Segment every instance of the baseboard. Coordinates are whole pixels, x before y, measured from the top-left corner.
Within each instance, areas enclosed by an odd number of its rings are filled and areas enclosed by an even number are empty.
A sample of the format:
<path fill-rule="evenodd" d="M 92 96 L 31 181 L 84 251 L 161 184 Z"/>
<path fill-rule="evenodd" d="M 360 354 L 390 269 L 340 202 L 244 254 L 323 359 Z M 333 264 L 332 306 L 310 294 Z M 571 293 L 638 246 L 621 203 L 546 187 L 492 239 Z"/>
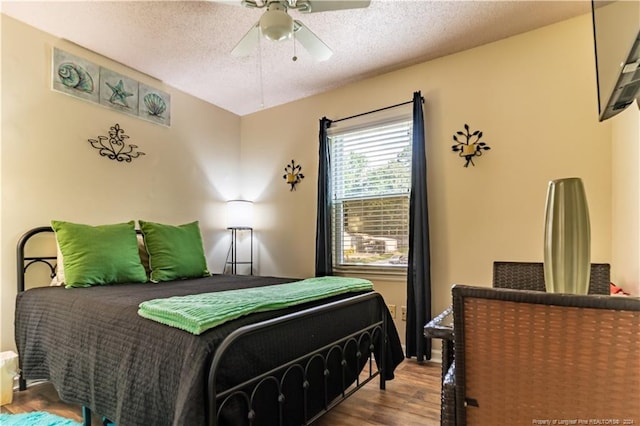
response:
<path fill-rule="evenodd" d="M 442 363 L 442 352 L 440 348 L 436 349 L 437 348 L 432 348 L 431 354 L 431 358 L 428 362 Z M 407 354 L 406 353 L 406 348 L 404 344 L 402 345 L 403 353 Z"/>
<path fill-rule="evenodd" d="M 442 353 L 441 349 L 432 349 L 431 360 L 433 362 L 442 363 Z"/>
<path fill-rule="evenodd" d="M 28 388 L 32 386 L 47 382 L 50 380 L 42 379 L 28 379 L 26 382 L 26 387 Z M 12 390 L 18 392 L 19 390 L 19 379 L 15 378 L 13 382 Z"/>

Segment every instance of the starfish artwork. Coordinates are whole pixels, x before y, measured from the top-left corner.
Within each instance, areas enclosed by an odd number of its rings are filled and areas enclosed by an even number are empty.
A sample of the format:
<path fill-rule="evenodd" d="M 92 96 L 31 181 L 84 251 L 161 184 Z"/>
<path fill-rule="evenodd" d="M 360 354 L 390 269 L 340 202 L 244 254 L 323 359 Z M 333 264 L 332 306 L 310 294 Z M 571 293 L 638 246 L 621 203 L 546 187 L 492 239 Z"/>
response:
<path fill-rule="evenodd" d="M 127 92 L 124 87 L 124 83 L 121 79 L 115 86 L 106 81 L 107 85 L 113 92 L 110 98 L 109 97 L 109 102 L 113 104 L 119 104 L 126 107 L 129 107 L 126 98 L 133 96 L 133 93 Z"/>

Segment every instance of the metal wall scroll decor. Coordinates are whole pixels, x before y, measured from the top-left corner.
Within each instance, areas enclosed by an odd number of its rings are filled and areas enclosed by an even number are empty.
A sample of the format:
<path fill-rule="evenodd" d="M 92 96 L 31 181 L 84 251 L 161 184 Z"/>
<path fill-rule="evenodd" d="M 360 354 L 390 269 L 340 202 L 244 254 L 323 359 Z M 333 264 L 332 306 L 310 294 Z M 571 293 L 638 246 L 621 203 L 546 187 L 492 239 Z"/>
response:
<path fill-rule="evenodd" d="M 93 148 L 98 149 L 101 156 L 120 162 L 126 162 L 130 163 L 133 159 L 146 154 L 143 152 L 135 151 L 139 146 L 131 144 L 126 144 L 125 140 L 130 138 L 125 134 L 123 129 L 117 123 L 109 129 L 109 136 L 98 136 L 97 139 L 87 139 Z"/>
<path fill-rule="evenodd" d="M 290 191 L 294 191 L 296 186 L 304 177 L 303 173 L 301 171 L 302 167 L 295 164 L 294 160 L 291 160 L 291 163 L 284 167 L 285 174 L 283 175 L 283 179 L 285 179 L 286 183 L 290 185 Z"/>
<path fill-rule="evenodd" d="M 171 99 L 168 93 L 144 84 L 126 76 L 56 48 L 53 48 L 52 89 L 79 98 L 102 105 L 111 109 L 134 116 L 166 126 L 170 126 L 171 116 Z"/>
<path fill-rule="evenodd" d="M 469 163 L 474 167 L 473 157 L 480 157 L 484 151 L 492 149 L 485 143 L 480 141 L 483 135 L 483 132 L 477 130 L 471 133 L 468 124 L 464 124 L 464 131 L 459 131 L 453 135 L 453 139 L 456 143 L 452 147 L 452 152 L 458 152 L 459 157 L 465 158 L 466 162 L 463 167 L 468 167 Z"/>

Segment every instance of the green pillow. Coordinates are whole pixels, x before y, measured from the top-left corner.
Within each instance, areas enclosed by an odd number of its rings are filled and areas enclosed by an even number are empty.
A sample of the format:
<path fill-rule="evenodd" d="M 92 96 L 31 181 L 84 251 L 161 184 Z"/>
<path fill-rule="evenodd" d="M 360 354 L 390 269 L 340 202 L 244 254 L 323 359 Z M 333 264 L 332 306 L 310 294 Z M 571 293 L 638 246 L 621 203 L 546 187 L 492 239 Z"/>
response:
<path fill-rule="evenodd" d="M 65 275 L 65 284 L 67 288 L 130 282 L 147 282 L 146 273 L 139 256 L 134 222 L 96 226 L 59 221 L 51 221 L 63 259 Z"/>
<path fill-rule="evenodd" d="M 139 220 L 140 228 L 144 236 L 145 246 L 149 255 L 149 260 L 152 282 L 169 281 L 178 279 L 202 277 L 209 275 L 198 221 L 178 226 L 155 223 Z"/>

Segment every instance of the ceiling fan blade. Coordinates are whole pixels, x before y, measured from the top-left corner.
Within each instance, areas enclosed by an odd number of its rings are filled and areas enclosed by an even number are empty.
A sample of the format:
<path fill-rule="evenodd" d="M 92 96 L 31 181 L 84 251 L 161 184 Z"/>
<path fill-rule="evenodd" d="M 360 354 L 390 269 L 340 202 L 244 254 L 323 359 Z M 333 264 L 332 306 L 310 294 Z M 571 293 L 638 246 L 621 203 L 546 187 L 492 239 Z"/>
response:
<path fill-rule="evenodd" d="M 294 24 L 294 36 L 311 55 L 314 58 L 318 61 L 324 61 L 330 58 L 333 53 L 331 49 L 307 27 L 301 22 L 295 19 Z"/>
<path fill-rule="evenodd" d="M 368 7 L 370 4 L 370 0 L 298 0 L 296 4 L 299 11 L 303 13 L 311 13 L 327 11 L 351 9 L 364 8 Z"/>
<path fill-rule="evenodd" d="M 215 3 L 217 3 L 224 4 L 234 6 L 241 6 L 250 8 L 254 8 L 258 7 L 256 1 L 254 0 L 208 0 Z"/>
<path fill-rule="evenodd" d="M 231 52 L 231 56 L 246 56 L 250 54 L 255 48 L 259 42 L 260 33 L 259 22 L 257 22 L 245 35 L 236 45 Z"/>

